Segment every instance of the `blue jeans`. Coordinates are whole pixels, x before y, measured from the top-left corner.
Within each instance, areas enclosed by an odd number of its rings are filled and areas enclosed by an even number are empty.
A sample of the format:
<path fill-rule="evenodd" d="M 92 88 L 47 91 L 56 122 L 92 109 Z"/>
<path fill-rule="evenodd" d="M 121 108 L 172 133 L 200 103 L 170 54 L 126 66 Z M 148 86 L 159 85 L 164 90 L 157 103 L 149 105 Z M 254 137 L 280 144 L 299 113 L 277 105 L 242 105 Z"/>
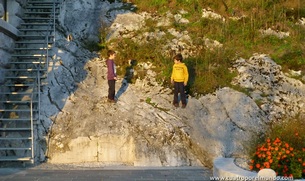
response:
<path fill-rule="evenodd" d="M 180 94 L 180 96 L 182 104 L 186 105 L 186 100 L 185 89 L 184 82 L 174 82 L 174 99 L 173 103 L 176 104 L 180 103 L 179 102 L 178 97 L 179 92 Z"/>

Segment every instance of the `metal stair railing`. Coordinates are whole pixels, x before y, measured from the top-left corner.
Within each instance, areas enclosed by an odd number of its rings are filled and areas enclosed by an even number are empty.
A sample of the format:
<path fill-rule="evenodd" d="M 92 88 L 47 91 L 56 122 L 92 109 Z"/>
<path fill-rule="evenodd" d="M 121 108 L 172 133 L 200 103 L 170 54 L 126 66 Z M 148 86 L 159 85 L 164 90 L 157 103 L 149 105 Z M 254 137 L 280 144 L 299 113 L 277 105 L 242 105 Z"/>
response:
<path fill-rule="evenodd" d="M 49 58 L 49 34 L 52 23 L 53 23 L 53 30 L 51 34 L 52 35 L 53 33 L 53 46 L 55 43 L 55 33 L 56 27 L 55 29 L 56 19 L 56 4 L 57 0 L 53 0 L 52 10 L 53 16 L 54 17 L 50 16 L 51 17 L 48 23 L 44 45 L 43 50 L 45 50 L 46 63 L 44 69 L 44 74 L 46 74 L 46 79 L 48 74 Z M 40 59 L 39 57 L 39 64 L 37 68 L 37 87 L 36 87 L 38 90 L 38 119 L 40 122 L 41 118 L 41 95 L 41 89 L 40 91 L 41 83 L 41 75 L 40 77 L 41 71 L 42 59 L 44 54 L 42 50 L 41 57 Z M 32 149 L 33 147 L 32 153 L 34 157 L 34 144 L 33 142 Z M 33 121 L 32 123 L 32 133 L 34 136 L 33 131 L 34 126 Z M 31 114 L 33 114 L 33 110 L 31 110 Z M 33 116 L 31 119 L 31 121 L 33 120 Z M 32 95 L 34 95 L 33 93 Z"/>
<path fill-rule="evenodd" d="M 31 134 L 31 163 L 34 164 L 35 160 L 34 144 L 34 118 L 33 103 L 34 98 L 35 94 L 34 96 L 35 89 L 33 88 L 37 87 L 36 83 L 38 82 L 36 81 L 34 81 L 34 84 L 32 89 L 33 91 L 31 95 L 30 104 L 30 120 L 31 132 L 30 136 Z"/>

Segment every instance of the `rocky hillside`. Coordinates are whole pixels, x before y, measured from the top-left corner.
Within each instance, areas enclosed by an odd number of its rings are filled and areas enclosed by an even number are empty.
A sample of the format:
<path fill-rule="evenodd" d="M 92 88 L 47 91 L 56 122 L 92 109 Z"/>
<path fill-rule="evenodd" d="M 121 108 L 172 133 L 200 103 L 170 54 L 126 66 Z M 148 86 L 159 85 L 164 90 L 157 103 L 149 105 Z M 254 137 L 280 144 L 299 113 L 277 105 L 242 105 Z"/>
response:
<path fill-rule="evenodd" d="M 149 32 L 134 36 L 134 32 L 145 27 L 143 20 L 149 18 L 160 18 L 160 28 L 170 21 L 176 21 L 180 23 L 187 23 L 187 19 L 182 19 L 180 15 L 170 14 L 166 17 L 155 17 L 147 13 L 136 14 L 122 8 L 123 3 L 113 3 L 97 1 L 81 0 L 77 1 L 64 1 L 60 18 L 60 25 L 57 29 L 57 43 L 54 49 L 55 56 L 53 57 L 54 65 L 48 76 L 48 84 L 43 91 L 43 119 L 38 133 L 41 146 L 36 149 L 40 152 L 39 160 L 46 160 L 51 163 L 69 163 L 94 162 L 103 165 L 165 166 L 190 166 L 203 165 L 211 168 L 213 159 L 219 156 L 232 157 L 245 157 L 250 138 L 262 136 L 272 121 L 280 121 L 286 116 L 304 115 L 302 108 L 305 102 L 304 96 L 305 88 L 303 83 L 282 72 L 281 67 L 266 55 L 257 54 L 249 58 L 238 58 L 232 68 L 238 72 L 238 76 L 233 80 L 232 85 L 238 85 L 248 90 L 248 94 L 226 87 L 199 98 L 189 97 L 186 109 L 176 108 L 171 104 L 173 97 L 172 90 L 161 86 L 155 78 L 157 73 L 153 71 L 154 62 L 148 61 L 137 64 L 137 68 L 145 73 L 144 78 L 139 78 L 132 84 L 126 83 L 122 74 L 116 84 L 118 102 L 115 104 L 107 103 L 107 87 L 105 57 L 98 52 L 91 52 L 83 46 L 83 41 L 98 39 L 101 26 L 109 26 L 108 40 L 115 44 L 116 40 L 124 36 L 138 41 L 145 37 L 162 38 L 162 32 L 155 34 Z M 178 50 L 177 44 L 184 48 L 181 52 L 190 56 L 196 48 L 192 46 L 192 41 L 186 32 L 180 32 L 174 29 L 170 29 L 174 39 L 165 46 L 173 50 Z M 216 41 L 207 39 L 204 46 L 221 48 L 223 45 Z"/>

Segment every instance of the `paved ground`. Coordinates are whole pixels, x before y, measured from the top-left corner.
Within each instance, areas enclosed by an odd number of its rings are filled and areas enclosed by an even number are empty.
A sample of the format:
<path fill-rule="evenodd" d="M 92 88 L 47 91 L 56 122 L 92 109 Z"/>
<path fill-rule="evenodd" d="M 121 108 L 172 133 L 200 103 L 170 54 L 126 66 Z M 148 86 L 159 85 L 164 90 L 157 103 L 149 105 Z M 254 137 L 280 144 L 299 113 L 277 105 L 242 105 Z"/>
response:
<path fill-rule="evenodd" d="M 61 167 L 53 168 L 44 167 L 18 168 L 0 168 L 0 181 L 203 181 L 210 180 L 210 176 L 212 176 L 212 170 L 202 167 L 134 167 L 121 167 L 87 168 L 83 167 L 73 168 L 65 167 Z"/>

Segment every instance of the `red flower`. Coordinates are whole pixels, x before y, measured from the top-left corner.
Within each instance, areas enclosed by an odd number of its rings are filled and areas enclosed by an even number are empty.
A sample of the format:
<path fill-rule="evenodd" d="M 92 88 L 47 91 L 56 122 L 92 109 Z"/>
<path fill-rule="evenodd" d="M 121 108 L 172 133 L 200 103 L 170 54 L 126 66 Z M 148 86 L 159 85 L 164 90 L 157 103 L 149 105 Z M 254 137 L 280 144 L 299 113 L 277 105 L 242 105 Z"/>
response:
<path fill-rule="evenodd" d="M 266 168 L 270 168 L 270 163 L 268 162 L 264 162 L 264 167 Z"/>
<path fill-rule="evenodd" d="M 260 164 L 258 162 L 256 165 L 256 168 L 260 168 Z"/>

